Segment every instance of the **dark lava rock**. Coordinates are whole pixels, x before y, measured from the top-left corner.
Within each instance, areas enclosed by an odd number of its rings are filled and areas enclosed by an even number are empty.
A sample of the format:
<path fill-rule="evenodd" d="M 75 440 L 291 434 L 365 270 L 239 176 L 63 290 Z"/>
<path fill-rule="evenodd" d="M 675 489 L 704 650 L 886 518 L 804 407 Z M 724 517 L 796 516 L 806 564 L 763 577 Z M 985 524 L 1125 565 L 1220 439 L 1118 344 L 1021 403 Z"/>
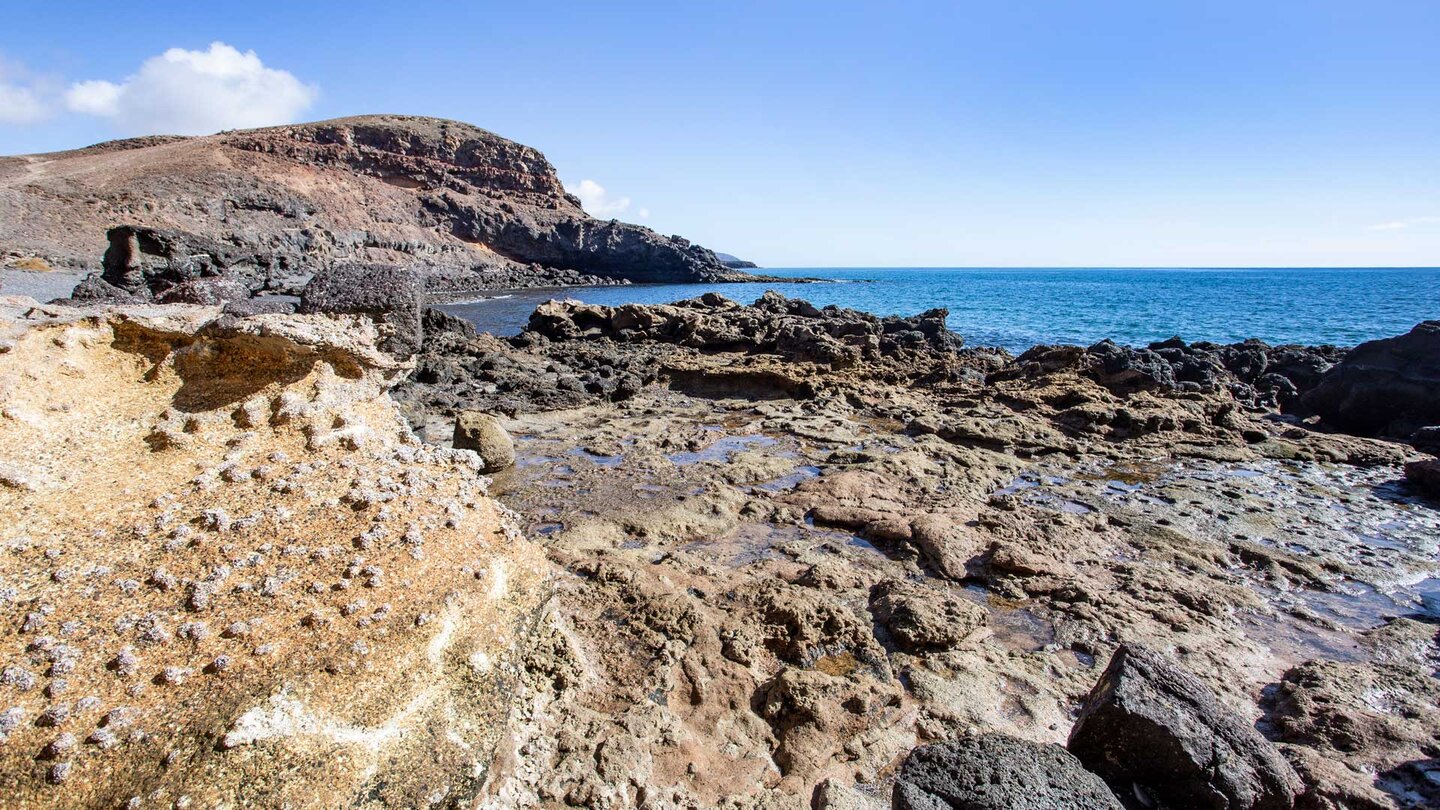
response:
<path fill-rule="evenodd" d="M 97 274 L 90 274 L 80 281 L 72 291 L 69 299 L 57 299 L 56 303 L 72 303 L 84 305 L 93 304 L 131 304 L 140 303 L 146 300 L 126 290 L 106 282 Z"/>
<path fill-rule="evenodd" d="M 122 225 L 107 230 L 108 245 L 103 258 L 102 280 L 134 295 L 157 298 L 174 286 L 193 280 L 220 275 L 241 261 L 235 250 L 216 241 L 181 231 L 133 225 Z"/>
<path fill-rule="evenodd" d="M 222 276 L 216 276 L 185 281 L 171 287 L 156 297 L 157 303 L 172 304 L 221 305 L 232 302 L 244 301 L 250 298 L 250 290 L 247 285 L 233 278 Z"/>
<path fill-rule="evenodd" d="M 1121 805 L 1099 777 L 1087 771 L 1075 757 L 1058 745 L 1039 744 L 995 733 L 965 736 L 952 741 L 916 748 L 909 754 L 896 779 L 891 805 L 898 810 L 1120 810 Z"/>
<path fill-rule="evenodd" d="M 953 352 L 963 348 L 963 339 L 946 328 L 947 310 L 937 308 L 912 317 L 878 317 L 864 312 L 832 306 L 817 308 L 808 302 L 768 291 L 748 307 L 713 293 L 667 305 L 606 307 L 571 301 L 553 301 L 542 305 L 533 313 L 527 331 L 559 342 L 605 338 L 634 342 L 668 343 L 708 351 L 736 351 L 779 355 L 787 360 L 815 362 L 841 368 L 908 353 Z"/>
<path fill-rule="evenodd" d="M 1041 345 L 1032 348 L 1017 358 L 1014 365 L 992 376 L 996 379 L 1035 377 L 1071 368 L 1090 377 L 1120 396 L 1140 391 L 1169 392 L 1207 392 L 1230 391 L 1236 400 L 1248 406 L 1290 408 L 1344 353 L 1332 345 L 1312 347 L 1289 345 L 1274 347 L 1256 339 L 1228 345 L 1201 342 L 1189 344 L 1175 337 L 1139 349 L 1104 340 L 1087 348 Z"/>
<path fill-rule="evenodd" d="M 381 349 L 403 358 L 411 357 L 420 350 L 422 342 L 421 309 L 423 286 L 420 276 L 412 269 L 392 265 L 351 263 L 335 265 L 317 272 L 304 290 L 299 308 L 300 313 L 369 314 L 388 327 L 390 333 L 380 344 Z"/>
<path fill-rule="evenodd" d="M 1260 735 L 1246 720 L 1220 702 L 1202 682 L 1161 653 L 1142 645 L 1121 645 L 1088 697 L 1069 736 L 1068 749 L 1121 795 L 1143 794 L 1163 807 L 1273 810 L 1292 807 L 1304 787 L 1293 769 L 1272 743 Z"/>
<path fill-rule="evenodd" d="M 1356 347 L 1337 365 L 1326 373 L 1317 386 L 1303 396 L 1301 404 L 1306 411 L 1320 416 L 1325 423 L 1339 430 L 1359 435 L 1405 438 L 1424 427 L 1440 424 L 1440 321 L 1425 321 L 1405 335 L 1367 342 Z"/>
<path fill-rule="evenodd" d="M 287 314 L 294 313 L 298 307 L 298 302 L 281 298 L 256 297 L 244 300 L 230 302 L 225 304 L 222 313 L 239 317 L 268 314 Z"/>
<path fill-rule="evenodd" d="M 1433 498 L 1440 498 L 1440 459 L 1429 458 L 1407 462 L 1404 467 L 1406 479 L 1420 491 Z"/>

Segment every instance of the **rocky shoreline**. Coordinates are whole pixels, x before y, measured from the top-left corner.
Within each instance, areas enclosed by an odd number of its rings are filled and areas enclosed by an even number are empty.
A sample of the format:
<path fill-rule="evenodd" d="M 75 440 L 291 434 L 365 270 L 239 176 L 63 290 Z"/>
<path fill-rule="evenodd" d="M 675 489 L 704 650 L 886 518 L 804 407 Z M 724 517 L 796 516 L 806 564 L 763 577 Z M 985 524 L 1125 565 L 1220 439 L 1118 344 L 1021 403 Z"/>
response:
<path fill-rule="evenodd" d="M 539 307 L 522 335 L 502 341 L 432 309 L 415 375 L 395 392 L 421 433 L 445 442 L 455 411 L 493 412 L 516 438 L 516 467 L 497 475 L 495 488 L 567 573 L 529 665 L 568 674 L 523 696 L 507 778 L 512 804 L 640 805 L 660 784 L 677 806 L 888 807 L 893 783 L 897 807 L 1092 807 L 1078 774 L 1099 773 L 1125 807 L 1420 807 L 1436 802 L 1437 546 L 1440 515 L 1416 472 L 1430 400 L 1376 394 L 1436 385 L 1429 367 L 1403 360 L 1435 342 L 1436 325 L 1350 351 L 1329 347 L 1162 343 L 1149 347 L 1038 347 L 1020 356 L 966 346 L 944 327 L 944 312 L 889 319 L 767 295 L 750 307 L 713 295 L 668 306 L 599 307 L 560 301 Z M 1172 685 L 1137 701 L 1201 707 L 1192 719 L 1129 739 L 1120 753 L 1087 753 L 1079 725 L 1126 644 L 1151 655 Z M 1025 803 L 1037 772 L 990 757 L 1012 785 L 983 799 L 955 793 L 970 760 L 948 751 L 911 779 L 912 746 L 975 736 L 1028 762 L 1030 743 L 1068 743 L 1080 761 L 1045 773 L 1066 798 Z M 1326 428 L 1358 400 L 1389 409 L 1378 429 L 1404 441 L 1354 436 Z M 1232 739 L 1224 768 L 1206 763 L 1212 739 Z M 1101 739 L 1129 733 L 1105 720 Z M 1160 777 L 1192 768 L 1190 783 Z"/>
<path fill-rule="evenodd" d="M 939 311 L 885 318 L 768 293 L 749 306 L 712 294 L 668 305 L 603 307 L 558 300 L 539 306 L 522 334 L 502 340 L 427 305 L 425 275 L 390 265 L 340 265 L 317 271 L 295 302 L 268 309 L 263 298 L 205 298 L 224 276 L 170 285 L 155 304 L 118 297 L 103 305 L 7 299 L 0 382 L 4 543 L 3 772 L 22 805 L 261 801 L 309 794 L 379 807 L 426 801 L 494 807 L 1428 807 L 1439 801 L 1440 657 L 1434 397 L 1440 323 L 1354 348 L 1163 342 L 1148 346 L 1039 346 L 1020 355 L 964 344 Z M 279 648 L 315 651 L 290 668 L 267 665 Z M 85 528 L 76 524 L 62 491 L 86 492 Z M 138 466 L 154 478 L 143 493 L 113 472 Z M 462 746 L 413 742 L 413 722 Z M 236 775 L 287 771 L 288 784 Z M 321 763 L 370 762 L 353 774 Z M 101 440 L 79 442 L 77 419 Z"/>

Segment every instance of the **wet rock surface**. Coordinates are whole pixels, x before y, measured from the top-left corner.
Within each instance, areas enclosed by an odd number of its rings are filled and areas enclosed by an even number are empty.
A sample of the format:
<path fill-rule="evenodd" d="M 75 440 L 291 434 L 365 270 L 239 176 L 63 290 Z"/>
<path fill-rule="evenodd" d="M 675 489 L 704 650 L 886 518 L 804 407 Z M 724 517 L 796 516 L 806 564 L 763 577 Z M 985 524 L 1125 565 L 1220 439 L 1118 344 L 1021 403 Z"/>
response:
<path fill-rule="evenodd" d="M 1205 690 L 1237 749 L 1228 796 L 1295 797 L 1299 806 L 1425 807 L 1427 715 L 1336 758 L 1298 694 L 1278 709 L 1286 673 L 1313 662 L 1341 664 L 1374 679 L 1393 666 L 1412 673 L 1405 702 L 1435 669 L 1436 638 L 1398 629 L 1434 622 L 1440 510 L 1402 475 L 1411 447 L 1314 429 L 1255 384 L 1269 368 L 1300 390 L 1339 352 L 1245 345 L 1213 348 L 1215 385 L 1191 378 L 1174 345 L 1148 348 L 1177 378 L 1172 386 L 1110 371 L 1086 348 L 1055 348 L 1019 360 L 916 329 L 772 298 L 747 307 L 717 297 L 652 308 L 542 307 L 530 332 L 502 341 L 430 312 L 416 374 L 399 394 L 421 433 L 446 442 L 455 412 L 471 406 L 493 412 L 516 441 L 516 466 L 496 476 L 495 490 L 563 569 L 510 724 L 513 746 L 496 760 L 491 794 L 496 806 L 624 806 L 656 799 L 681 807 L 884 806 L 913 747 L 994 731 L 1034 743 L 1063 743 L 1117 648 L 1131 643 L 1162 649 Z M 865 339 L 908 332 L 922 336 L 873 351 Z M 1230 352 L 1253 355 L 1243 379 Z M 1116 798 L 1139 803 L 1132 781 Z"/>

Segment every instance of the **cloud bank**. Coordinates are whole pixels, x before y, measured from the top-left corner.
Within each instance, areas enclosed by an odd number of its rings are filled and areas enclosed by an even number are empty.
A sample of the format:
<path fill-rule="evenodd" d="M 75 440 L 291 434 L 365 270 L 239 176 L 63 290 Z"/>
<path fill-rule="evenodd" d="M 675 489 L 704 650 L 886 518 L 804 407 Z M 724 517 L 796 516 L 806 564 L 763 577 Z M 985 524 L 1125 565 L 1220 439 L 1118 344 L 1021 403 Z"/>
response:
<path fill-rule="evenodd" d="M 610 218 L 617 217 L 627 211 L 632 203 L 629 197 L 617 197 L 610 195 L 604 187 L 591 179 L 584 179 L 575 185 L 565 185 L 566 191 L 580 199 L 583 208 L 594 217 L 601 218 Z"/>
<path fill-rule="evenodd" d="M 199 135 L 226 129 L 259 127 L 293 122 L 316 101 L 318 88 L 304 83 L 287 71 L 266 67 L 255 51 L 241 51 L 218 40 L 203 51 L 172 48 L 143 62 L 137 72 L 118 83 L 99 79 L 73 83 L 63 96 L 68 110 L 109 120 L 116 129 L 127 135 L 160 134 Z"/>
<path fill-rule="evenodd" d="M 44 120 L 50 116 L 51 110 L 46 101 L 43 88 L 28 76 L 22 66 L 0 60 L 0 123 L 9 124 L 31 124 Z"/>

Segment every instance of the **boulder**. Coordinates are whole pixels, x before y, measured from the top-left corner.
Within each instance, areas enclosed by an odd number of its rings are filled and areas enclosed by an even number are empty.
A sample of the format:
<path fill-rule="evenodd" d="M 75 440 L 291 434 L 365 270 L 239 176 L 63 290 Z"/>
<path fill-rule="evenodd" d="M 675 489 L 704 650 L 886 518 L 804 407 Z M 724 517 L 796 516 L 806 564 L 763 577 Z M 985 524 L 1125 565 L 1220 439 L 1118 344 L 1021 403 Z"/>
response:
<path fill-rule="evenodd" d="M 380 344 L 381 349 L 402 358 L 411 357 L 419 351 L 422 343 L 421 306 L 424 288 L 421 276 L 413 269 L 391 265 L 367 263 L 345 263 L 318 270 L 304 290 L 299 309 L 300 313 L 369 314 L 389 330 L 389 334 Z"/>
<path fill-rule="evenodd" d="M 1156 650 L 1128 643 L 1119 648 L 1085 702 L 1069 737 L 1068 748 L 1085 766 L 1101 776 L 1117 793 L 1143 795 L 1160 806 L 1268 810 L 1293 807 L 1304 785 L 1276 747 L 1257 732 L 1248 721 L 1220 702 L 1199 679 Z"/>
<path fill-rule="evenodd" d="M 142 300 L 131 292 L 106 281 L 98 274 L 90 274 L 81 280 L 71 292 L 69 301 L 78 304 L 135 304 Z"/>
<path fill-rule="evenodd" d="M 1302 397 L 1301 406 L 1306 412 L 1319 415 L 1325 423 L 1341 431 L 1359 435 L 1404 438 L 1427 426 L 1440 424 L 1440 320 L 1422 322 L 1405 335 L 1362 343 L 1323 376 L 1317 386 Z"/>
<path fill-rule="evenodd" d="M 1430 497 L 1440 498 L 1440 459 L 1428 458 L 1407 462 L 1404 467 L 1406 480 L 1410 482 L 1414 487 Z"/>
<path fill-rule="evenodd" d="M 931 588 L 899 580 L 887 580 L 875 586 L 871 593 L 870 608 L 876 619 L 887 628 L 894 640 L 906 648 L 920 650 L 951 647 L 966 640 L 987 624 L 988 614 L 984 608 L 974 602 Z"/>
<path fill-rule="evenodd" d="M 895 781 L 892 806 L 897 810 L 1120 810 L 1121 805 L 1102 780 L 1088 771 L 1072 754 L 1058 745 L 1034 743 L 994 732 L 963 737 L 952 741 L 916 748 L 908 755 Z"/>
<path fill-rule="evenodd" d="M 508 468 L 515 463 L 515 451 L 513 441 L 509 435 L 493 416 L 477 411 L 462 411 L 456 418 L 453 437 L 453 446 L 457 449 L 474 450 L 481 458 L 481 472 L 492 473 Z"/>

